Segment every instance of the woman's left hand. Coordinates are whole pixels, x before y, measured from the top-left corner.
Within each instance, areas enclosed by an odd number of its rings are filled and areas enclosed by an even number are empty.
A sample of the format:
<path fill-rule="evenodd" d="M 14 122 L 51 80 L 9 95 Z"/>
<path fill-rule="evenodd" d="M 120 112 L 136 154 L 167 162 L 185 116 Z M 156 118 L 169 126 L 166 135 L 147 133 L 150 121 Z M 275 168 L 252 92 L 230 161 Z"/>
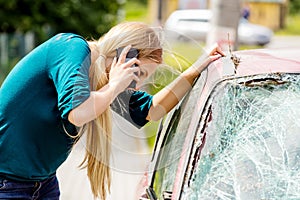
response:
<path fill-rule="evenodd" d="M 198 75 L 212 62 L 224 56 L 226 56 L 225 54 L 218 45 L 219 44 L 214 44 L 209 50 L 205 51 L 208 53 L 204 55 L 204 57 L 202 56 L 194 63 L 193 68 L 197 70 Z"/>
<path fill-rule="evenodd" d="M 207 52 L 207 57 L 204 63 L 203 63 L 206 67 L 212 62 L 224 56 L 226 56 L 224 52 L 222 50 L 218 44 L 214 44 Z"/>

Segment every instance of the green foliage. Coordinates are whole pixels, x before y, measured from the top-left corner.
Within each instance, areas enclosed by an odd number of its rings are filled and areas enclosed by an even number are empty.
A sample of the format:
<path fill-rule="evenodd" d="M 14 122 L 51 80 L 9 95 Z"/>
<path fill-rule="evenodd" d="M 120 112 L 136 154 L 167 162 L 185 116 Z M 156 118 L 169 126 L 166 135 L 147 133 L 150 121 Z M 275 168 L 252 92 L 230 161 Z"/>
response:
<path fill-rule="evenodd" d="M 290 14 L 299 14 L 300 12 L 300 1 L 298 0 L 289 0 L 289 10 Z"/>
<path fill-rule="evenodd" d="M 13 66 L 17 63 L 19 59 L 17 58 L 13 59 L 8 63 L 3 65 L 1 65 L 0 70 L 0 88 L 2 84 L 7 75 L 10 71 L 12 67 Z"/>
<path fill-rule="evenodd" d="M 117 12 L 119 8 L 118 0 L 111 0 L 109 1 L 101 0 L 39 0 L 0 0 L 0 5 L 1 9 L 0 16 L 0 32 L 6 32 L 11 33 L 17 30 L 23 32 L 32 31 L 36 33 L 39 42 L 43 41 L 53 34 L 60 32 L 71 32 L 79 34 L 87 38 L 97 38 L 101 35 L 109 30 L 117 21 Z"/>

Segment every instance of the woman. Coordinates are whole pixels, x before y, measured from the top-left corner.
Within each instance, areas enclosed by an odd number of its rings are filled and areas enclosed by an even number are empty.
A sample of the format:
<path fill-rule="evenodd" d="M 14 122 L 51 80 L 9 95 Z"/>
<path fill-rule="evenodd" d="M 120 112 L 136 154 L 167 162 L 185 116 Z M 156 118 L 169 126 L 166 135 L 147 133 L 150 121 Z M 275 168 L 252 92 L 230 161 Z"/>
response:
<path fill-rule="evenodd" d="M 59 199 L 59 189 L 56 177 L 56 170 L 66 159 L 75 141 L 84 133 L 87 139 L 86 149 L 86 155 L 82 165 L 86 166 L 93 193 L 95 197 L 105 198 L 110 186 L 110 175 L 109 166 L 111 125 L 110 106 L 118 95 L 120 99 L 124 91 L 129 91 L 127 87 L 133 81 L 137 82 L 137 89 L 144 79 L 151 75 L 162 61 L 162 50 L 158 36 L 153 29 L 142 23 L 130 22 L 117 25 L 97 41 L 87 41 L 75 34 L 58 34 L 35 49 L 19 62 L 5 80 L 0 90 L 0 199 Z M 224 55 L 218 46 L 214 46 L 205 57 L 200 59 L 170 84 L 153 96 L 141 91 L 130 90 L 129 108 L 133 123 L 142 126 L 150 120 L 158 120 L 171 110 L 175 106 L 191 87 L 194 80 L 208 64 Z M 139 49 L 138 58 L 133 58 L 125 62 L 127 53 L 132 48 Z M 116 57 L 116 48 L 125 47 L 117 61 Z M 140 67 L 131 67 L 134 63 Z"/>

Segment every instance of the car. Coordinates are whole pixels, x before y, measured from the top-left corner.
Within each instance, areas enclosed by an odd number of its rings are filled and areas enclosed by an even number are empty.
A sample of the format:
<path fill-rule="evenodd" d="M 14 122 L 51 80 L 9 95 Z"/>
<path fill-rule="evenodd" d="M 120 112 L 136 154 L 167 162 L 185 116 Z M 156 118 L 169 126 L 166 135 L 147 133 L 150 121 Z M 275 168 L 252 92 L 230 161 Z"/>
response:
<path fill-rule="evenodd" d="M 195 82 L 192 89 L 177 106 L 161 122 L 158 130 L 152 158 L 143 186 L 144 192 L 139 199 L 170 199 L 174 200 L 185 199 L 191 200 L 202 199 L 239 199 L 243 200 L 254 199 L 300 199 L 300 60 L 298 56 L 300 52 L 300 48 L 291 48 L 289 49 L 259 49 L 235 51 L 211 63 L 208 67 Z"/>
<path fill-rule="evenodd" d="M 206 41 L 207 35 L 211 29 L 210 21 L 213 16 L 212 10 L 207 9 L 189 9 L 185 10 L 177 10 L 172 13 L 165 22 L 164 27 L 168 34 L 175 39 L 183 39 L 186 37 L 191 38 L 197 41 Z M 258 45 L 263 46 L 269 43 L 273 36 L 273 32 L 271 29 L 261 25 L 251 23 L 247 20 L 245 18 L 241 18 L 239 23 L 238 30 L 238 40 L 240 44 L 251 45 Z"/>

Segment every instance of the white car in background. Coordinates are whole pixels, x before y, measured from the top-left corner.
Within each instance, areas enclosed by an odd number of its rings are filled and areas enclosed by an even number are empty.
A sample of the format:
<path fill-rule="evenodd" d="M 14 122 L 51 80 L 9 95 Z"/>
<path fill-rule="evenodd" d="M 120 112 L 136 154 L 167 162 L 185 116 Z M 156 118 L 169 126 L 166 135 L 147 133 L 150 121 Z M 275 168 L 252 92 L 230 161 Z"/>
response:
<path fill-rule="evenodd" d="M 206 41 L 206 37 L 209 32 L 211 28 L 210 19 L 212 18 L 213 14 L 211 10 L 203 9 L 189 9 L 187 10 L 176 10 L 169 16 L 164 25 L 165 31 L 169 32 L 170 36 L 176 39 L 183 39 L 187 37 L 194 40 L 199 41 Z M 266 27 L 259 25 L 251 23 L 245 19 L 241 19 L 239 24 L 238 31 L 238 40 L 240 44 L 253 45 L 260 45 L 262 46 L 267 44 L 270 42 L 273 35 L 273 31 Z"/>

